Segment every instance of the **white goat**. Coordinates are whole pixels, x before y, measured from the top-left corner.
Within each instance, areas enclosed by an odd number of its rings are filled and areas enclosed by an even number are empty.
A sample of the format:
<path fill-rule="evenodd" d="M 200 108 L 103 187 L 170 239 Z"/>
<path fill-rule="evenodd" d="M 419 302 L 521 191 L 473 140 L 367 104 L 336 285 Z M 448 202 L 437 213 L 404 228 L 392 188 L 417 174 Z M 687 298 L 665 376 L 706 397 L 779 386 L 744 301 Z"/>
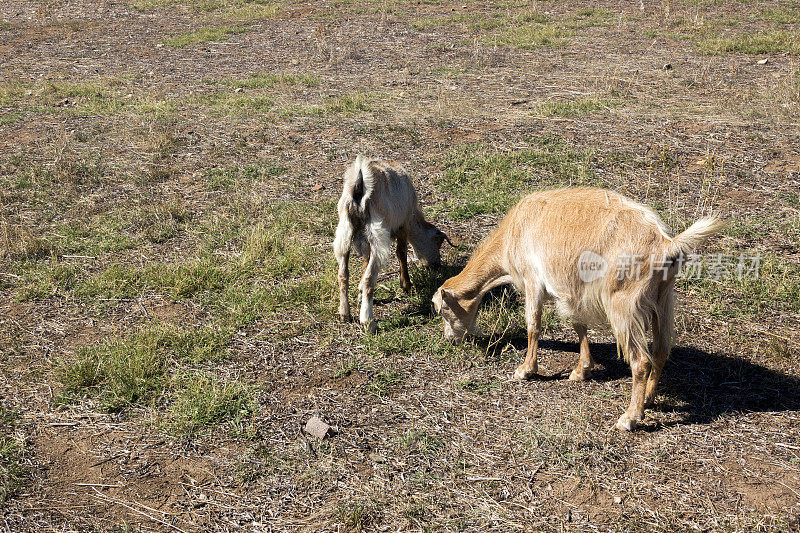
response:
<path fill-rule="evenodd" d="M 594 363 L 589 351 L 587 327 L 610 323 L 623 357 L 631 366 L 633 377 L 631 404 L 618 421 L 616 427 L 629 431 L 641 422 L 645 405 L 652 402 L 661 372 L 670 350 L 673 335 L 674 281 L 685 256 L 722 227 L 720 220 L 711 217 L 700 219 L 679 235 L 671 237 L 666 226 L 652 210 L 612 191 L 594 188 L 576 188 L 539 192 L 526 196 L 509 212 L 496 229 L 478 248 L 462 272 L 444 283 L 433 297 L 434 308 L 444 316 L 445 337 L 459 340 L 473 330 L 476 313 L 484 294 L 493 287 L 510 283 L 525 295 L 525 315 L 528 333 L 527 357 L 514 373 L 516 379 L 530 379 L 538 373 L 537 346 L 543 301 L 553 297 L 560 315 L 572 323 L 580 341 L 580 359 L 569 379 L 582 381 L 589 376 Z M 646 331 L 649 324 L 653 333 L 653 355 L 648 351 Z"/>
<path fill-rule="evenodd" d="M 422 264 L 435 266 L 441 263 L 440 247 L 447 238 L 445 234 L 425 219 L 420 209 L 416 192 L 409 177 L 397 163 L 390 161 L 378 161 L 360 156 L 344 172 L 342 195 L 338 203 L 339 221 L 333 246 L 338 265 L 338 276 L 340 291 L 339 315 L 344 320 L 350 320 L 350 308 L 348 294 L 349 272 L 349 258 L 351 247 L 364 259 L 364 272 L 360 285 L 361 296 L 360 323 L 373 333 L 376 328 L 373 319 L 373 295 L 378 273 L 388 262 L 391 251 L 391 239 L 397 240 L 396 254 L 400 263 L 400 279 L 403 290 L 408 293 L 411 288 L 407 265 L 407 251 L 409 242 Z"/>

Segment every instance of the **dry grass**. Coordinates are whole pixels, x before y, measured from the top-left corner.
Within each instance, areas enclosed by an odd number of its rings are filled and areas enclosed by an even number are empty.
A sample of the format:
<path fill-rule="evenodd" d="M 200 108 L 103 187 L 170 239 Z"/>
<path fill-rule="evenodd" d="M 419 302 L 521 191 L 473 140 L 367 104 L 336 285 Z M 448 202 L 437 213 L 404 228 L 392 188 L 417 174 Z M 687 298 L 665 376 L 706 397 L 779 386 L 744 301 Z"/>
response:
<path fill-rule="evenodd" d="M 791 2 L 639 2 L 587 7 L 581 2 L 405 3 L 396 1 L 283 3 L 242 0 L 145 0 L 71 3 L 15 0 L 0 3 L 0 46 L 9 60 L 0 66 L 0 512 L 9 531 L 386 530 L 785 531 L 797 529 L 800 497 L 800 338 L 800 227 L 798 125 L 800 98 L 797 56 L 798 9 Z M 443 280 L 459 271 L 476 245 L 518 197 L 531 189 L 590 183 L 620 190 L 656 208 L 677 231 L 710 209 L 732 220 L 708 252 L 762 254 L 759 279 L 684 280 L 679 284 L 678 339 L 644 431 L 624 435 L 610 430 L 629 398 L 630 376 L 606 330 L 590 333 L 598 371 L 586 384 L 565 379 L 578 354 L 572 331 L 548 308 L 540 348 L 543 379 L 522 384 L 509 379 L 526 343 L 521 297 L 504 288 L 492 292 L 477 318 L 487 335 L 458 346 L 446 342 L 429 298 Z M 439 270 L 412 268 L 413 292 L 406 296 L 389 268 L 376 289 L 377 336 L 336 320 L 336 281 L 331 247 L 341 171 L 357 152 L 402 160 L 412 173 L 427 214 L 455 241 Z M 321 442 L 300 429 L 315 414 L 337 430 Z"/>

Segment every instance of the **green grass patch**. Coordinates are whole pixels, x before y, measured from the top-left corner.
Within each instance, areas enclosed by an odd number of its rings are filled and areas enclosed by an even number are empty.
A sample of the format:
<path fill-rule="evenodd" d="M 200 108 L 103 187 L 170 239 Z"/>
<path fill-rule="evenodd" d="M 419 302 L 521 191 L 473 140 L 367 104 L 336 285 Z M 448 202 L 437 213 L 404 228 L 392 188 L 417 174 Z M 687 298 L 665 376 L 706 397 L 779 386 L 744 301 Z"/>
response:
<path fill-rule="evenodd" d="M 231 190 L 247 184 L 247 182 L 268 180 L 275 177 L 285 174 L 287 170 L 285 167 L 277 165 L 264 166 L 260 165 L 232 165 L 224 167 L 214 167 L 206 170 L 203 175 L 211 190 Z"/>
<path fill-rule="evenodd" d="M 405 381 L 405 377 L 401 371 L 393 368 L 379 370 L 366 385 L 365 388 L 368 392 L 377 396 L 381 397 L 385 396 L 391 387 L 401 384 Z"/>
<path fill-rule="evenodd" d="M 152 116 L 156 118 L 171 115 L 174 111 L 174 105 L 172 101 L 156 98 L 148 94 L 139 94 L 129 87 L 126 79 L 110 77 L 82 81 L 50 81 L 33 83 L 17 81 L 0 83 L 0 104 L 15 107 L 10 116 L 18 116 L 24 112 L 35 113 L 55 113 L 79 116 L 104 116 L 125 112 Z"/>
<path fill-rule="evenodd" d="M 614 153 L 602 155 L 592 149 L 576 149 L 557 138 L 548 137 L 529 141 L 528 147 L 506 151 L 480 144 L 468 144 L 455 147 L 448 151 L 440 162 L 444 170 L 443 175 L 436 180 L 436 185 L 446 193 L 447 200 L 438 207 L 457 219 L 468 219 L 481 214 L 504 214 L 524 193 L 550 186 L 583 185 L 605 185 L 593 170 L 603 164 L 614 164 L 619 155 Z"/>
<path fill-rule="evenodd" d="M 776 30 L 758 32 L 727 37 L 718 36 L 699 39 L 695 44 L 699 53 L 710 55 L 716 55 L 728 53 L 765 54 L 788 53 L 794 55 L 800 54 L 800 40 L 796 31 Z"/>
<path fill-rule="evenodd" d="M 711 315 L 723 318 L 740 318 L 755 319 L 770 313 L 800 313 L 800 265 L 787 261 L 773 255 L 760 254 L 757 271 L 753 271 L 753 263 L 748 259 L 740 265 L 739 256 L 734 254 L 712 255 L 702 257 L 702 274 L 699 279 L 692 279 L 688 276 L 679 282 L 680 288 L 707 306 Z"/>
<path fill-rule="evenodd" d="M 54 400 L 55 405 L 72 403 L 86 394 L 99 395 L 102 409 L 109 412 L 118 412 L 135 405 L 145 405 L 157 407 L 164 402 L 164 394 L 177 386 L 170 369 L 177 361 L 189 362 L 218 361 L 223 355 L 233 331 L 211 327 L 201 328 L 186 328 L 170 325 L 156 325 L 147 327 L 128 337 L 113 340 L 81 349 L 76 359 L 63 367 L 60 378 L 64 391 Z"/>
<path fill-rule="evenodd" d="M 764 8 L 760 11 L 757 18 L 769 22 L 776 24 L 796 24 L 800 23 L 800 4 L 794 3 L 790 5 L 787 4 L 774 7 Z"/>
<path fill-rule="evenodd" d="M 485 37 L 483 41 L 491 44 L 495 43 L 523 49 L 534 49 L 544 47 L 561 47 L 566 45 L 574 34 L 574 30 L 557 23 L 547 22 L 549 23 L 534 23 L 508 29 L 497 36 Z"/>
<path fill-rule="evenodd" d="M 29 476 L 29 469 L 25 461 L 26 450 L 23 442 L 10 433 L 17 420 L 18 415 L 16 411 L 11 411 L 0 405 L 0 504 L 6 502 L 14 493 L 18 489 L 23 486 Z"/>
<path fill-rule="evenodd" d="M 15 123 L 24 119 L 25 115 L 24 113 L 17 111 L 11 112 L 0 114 L 0 126 L 4 126 L 11 125 Z"/>
<path fill-rule="evenodd" d="M 226 40 L 232 36 L 246 33 L 250 29 L 245 27 L 229 25 L 230 26 L 208 27 L 182 33 L 175 36 L 164 39 L 160 42 L 166 46 L 176 48 L 181 48 L 209 42 L 221 42 Z"/>
<path fill-rule="evenodd" d="M 410 451 L 415 451 L 427 457 L 444 449 L 444 444 L 441 440 L 430 434 L 425 429 L 409 429 L 399 439 L 400 446 Z"/>
<path fill-rule="evenodd" d="M 78 397 L 88 391 L 97 391 L 100 395 L 102 409 L 109 412 L 117 412 L 136 404 L 154 405 L 167 386 L 168 363 L 163 334 L 155 331 L 145 331 L 124 340 L 118 340 L 81 350 L 77 360 L 64 368 L 61 378 L 66 394 L 61 398 Z"/>
<path fill-rule="evenodd" d="M 250 391 L 244 384 L 236 382 L 224 382 L 213 376 L 190 376 L 184 378 L 184 385 L 178 394 L 177 398 L 171 406 L 168 418 L 168 425 L 171 430 L 180 434 L 193 435 L 204 428 L 226 422 L 237 424 L 250 417 L 254 410 L 254 406 Z"/>
<path fill-rule="evenodd" d="M 255 113 L 268 113 L 275 105 L 274 100 L 269 94 L 245 94 L 226 92 L 215 92 L 199 95 L 195 95 L 189 98 L 190 103 L 205 111 L 213 115 L 220 116 L 251 115 Z"/>
<path fill-rule="evenodd" d="M 556 116 L 561 117 L 582 116 L 601 111 L 605 111 L 617 106 L 617 102 L 608 99 L 588 98 L 581 98 L 579 99 L 544 103 L 539 106 L 536 111 L 539 114 L 546 117 Z"/>
<path fill-rule="evenodd" d="M 374 102 L 378 96 L 372 93 L 354 92 L 329 97 L 319 104 L 296 104 L 288 105 L 278 109 L 277 113 L 282 116 L 288 117 L 297 116 L 312 116 L 316 117 L 331 116 L 354 116 L 361 112 L 369 111 L 374 109 Z"/>

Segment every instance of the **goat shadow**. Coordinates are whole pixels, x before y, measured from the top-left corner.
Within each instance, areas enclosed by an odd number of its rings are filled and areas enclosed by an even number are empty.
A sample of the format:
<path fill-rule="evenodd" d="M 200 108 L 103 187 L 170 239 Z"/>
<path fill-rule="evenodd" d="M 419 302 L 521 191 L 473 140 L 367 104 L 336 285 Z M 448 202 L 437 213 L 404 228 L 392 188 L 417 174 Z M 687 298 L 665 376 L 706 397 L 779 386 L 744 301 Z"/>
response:
<path fill-rule="evenodd" d="M 658 387 L 653 410 L 664 412 L 683 413 L 683 418 L 673 424 L 708 423 L 729 412 L 775 412 L 800 410 L 800 379 L 751 362 L 742 357 L 719 353 L 708 352 L 691 346 L 674 346 L 664 368 Z M 605 382 L 630 377 L 630 366 L 618 357 L 616 343 L 593 343 L 589 342 L 594 360 L 603 366 L 593 371 L 591 380 Z M 509 339 L 501 339 L 490 337 L 478 341 L 487 348 L 487 357 L 500 357 L 500 352 L 509 344 L 521 352 L 520 363 L 527 347 L 527 337 L 515 336 Z M 538 347 L 555 351 L 574 352 L 577 364 L 579 348 L 577 343 L 540 339 Z M 567 379 L 569 369 L 545 379 Z M 664 401 L 672 398 L 678 401 Z"/>
<path fill-rule="evenodd" d="M 708 423 L 727 413 L 736 412 L 775 412 L 800 410 L 800 379 L 754 363 L 742 357 L 718 352 L 710 352 L 691 346 L 674 346 L 661 376 L 654 404 L 651 409 L 663 412 L 683 413 L 682 419 L 666 425 Z M 430 299 L 441 284 L 448 278 L 460 272 L 461 265 L 435 267 L 427 271 L 417 270 L 412 282 L 417 292 L 417 299 L 404 310 L 408 314 L 434 315 Z M 603 367 L 596 368 L 590 379 L 601 382 L 613 381 L 632 376 L 629 365 L 618 356 L 616 343 L 593 343 L 590 336 L 590 347 L 593 359 Z M 527 337 L 522 330 L 515 334 L 504 337 L 492 335 L 480 337 L 474 341 L 485 350 L 487 359 L 505 359 L 502 353 L 510 345 L 520 352 L 520 363 L 527 347 Z M 578 362 L 579 347 L 577 342 L 540 339 L 538 347 L 555 351 L 575 352 L 574 364 Z M 554 375 L 539 378 L 543 380 L 567 379 L 571 368 Z M 509 287 L 499 287 L 491 291 L 490 297 L 498 298 L 506 291 L 513 292 Z"/>

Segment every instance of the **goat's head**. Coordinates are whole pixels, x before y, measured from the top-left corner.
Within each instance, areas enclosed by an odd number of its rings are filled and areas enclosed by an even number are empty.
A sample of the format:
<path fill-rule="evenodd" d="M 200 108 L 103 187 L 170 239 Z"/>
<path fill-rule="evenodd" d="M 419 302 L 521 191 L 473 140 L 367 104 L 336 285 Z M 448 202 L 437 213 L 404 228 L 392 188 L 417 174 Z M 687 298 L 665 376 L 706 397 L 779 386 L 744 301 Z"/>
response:
<path fill-rule="evenodd" d="M 474 323 L 475 321 L 475 310 L 471 308 L 476 306 L 469 305 L 465 308 L 462 304 L 462 300 L 454 293 L 443 286 L 437 290 L 432 299 L 435 310 L 442 315 L 444 323 L 444 334 L 446 339 L 461 343 L 468 333 L 474 335 L 480 334 Z"/>
<path fill-rule="evenodd" d="M 430 224 L 426 229 L 426 238 L 420 239 L 415 242 L 411 242 L 419 260 L 424 266 L 439 266 L 441 263 L 441 247 L 445 241 L 450 242 L 448 237 L 441 230 Z"/>

